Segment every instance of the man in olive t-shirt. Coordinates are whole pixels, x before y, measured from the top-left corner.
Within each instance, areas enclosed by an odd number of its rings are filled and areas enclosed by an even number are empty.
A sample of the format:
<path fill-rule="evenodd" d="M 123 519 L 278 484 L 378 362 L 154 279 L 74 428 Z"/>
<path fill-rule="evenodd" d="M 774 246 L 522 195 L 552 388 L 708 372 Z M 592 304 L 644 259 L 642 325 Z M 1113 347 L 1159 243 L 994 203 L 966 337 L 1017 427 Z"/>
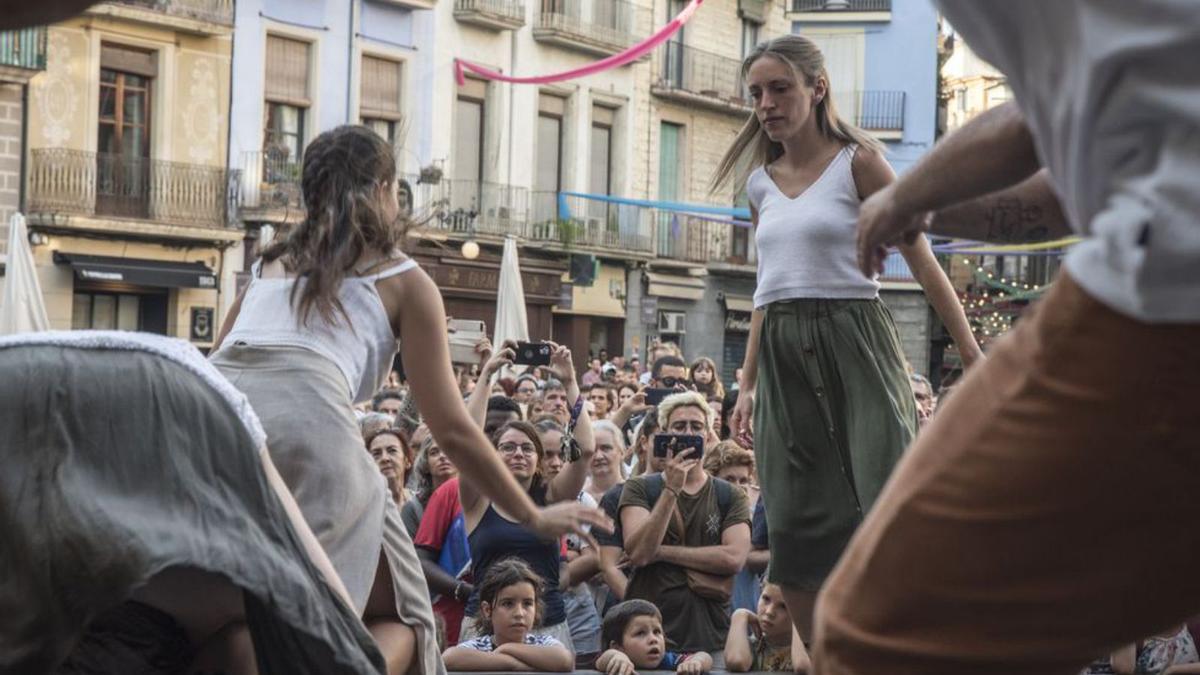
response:
<path fill-rule="evenodd" d="M 688 652 L 707 651 L 717 657 L 723 648 L 730 623 L 730 602 L 707 599 L 690 590 L 687 569 L 730 578 L 743 568 L 750 548 L 750 517 L 747 499 L 741 490 L 727 490 L 725 513 L 721 513 L 718 480 L 705 474 L 699 456 L 671 457 L 663 473 L 627 480 L 620 502 L 620 517 L 626 551 L 636 570 L 627 588 L 626 599 L 646 599 L 660 608 L 670 649 Z M 704 398 L 694 392 L 684 392 L 667 397 L 658 408 L 661 427 L 670 433 L 700 435 L 712 439 L 712 414 Z"/>

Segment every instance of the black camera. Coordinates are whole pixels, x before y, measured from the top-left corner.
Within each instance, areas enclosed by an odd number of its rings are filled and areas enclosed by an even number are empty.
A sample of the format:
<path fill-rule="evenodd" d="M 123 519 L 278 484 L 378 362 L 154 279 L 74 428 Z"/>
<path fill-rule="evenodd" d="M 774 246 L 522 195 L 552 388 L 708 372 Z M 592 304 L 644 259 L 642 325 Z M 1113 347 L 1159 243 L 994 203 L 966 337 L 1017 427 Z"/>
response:
<path fill-rule="evenodd" d="M 518 342 L 516 346 L 516 351 L 514 360 L 514 364 L 522 365 L 543 366 L 549 365 L 552 353 L 552 348 L 550 344 L 543 342 Z"/>

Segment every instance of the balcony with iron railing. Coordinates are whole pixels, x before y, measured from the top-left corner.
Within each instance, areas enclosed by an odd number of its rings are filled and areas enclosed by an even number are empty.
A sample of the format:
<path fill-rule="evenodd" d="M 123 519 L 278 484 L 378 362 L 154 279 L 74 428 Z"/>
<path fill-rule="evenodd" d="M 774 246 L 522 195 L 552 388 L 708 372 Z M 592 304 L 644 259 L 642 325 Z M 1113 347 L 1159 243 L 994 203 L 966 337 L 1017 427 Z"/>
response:
<path fill-rule="evenodd" d="M 234 22 L 234 0 L 109 0 L 90 8 L 90 13 L 106 15 L 152 25 L 162 26 L 203 35 L 225 34 L 231 32 Z"/>
<path fill-rule="evenodd" d="M 477 235 L 502 237 L 510 235 L 520 237 L 525 236 L 528 213 L 529 192 L 526 188 L 485 181 L 443 178 L 435 189 L 441 194 L 437 201 L 437 209 L 429 215 L 426 226 L 430 230 L 469 236 Z"/>
<path fill-rule="evenodd" d="M 879 137 L 890 140 L 901 138 L 904 130 L 906 93 L 902 91 L 853 91 L 852 106 L 847 112 L 844 108 L 838 112 L 852 115 L 857 126 L 874 133 Z M 840 109 L 846 102 L 845 98 L 837 101 Z"/>
<path fill-rule="evenodd" d="M 694 105 L 725 112 L 743 115 L 752 109 L 741 73 L 741 64 L 739 60 L 677 43 L 669 42 L 656 52 L 655 74 L 651 87 L 651 93 L 659 97 L 688 105 Z"/>
<path fill-rule="evenodd" d="M 540 0 L 540 6 L 532 37 L 541 42 L 600 56 L 610 56 L 631 47 L 638 39 L 635 34 L 637 6 L 627 0 Z"/>
<path fill-rule="evenodd" d="M 270 222 L 299 219 L 302 204 L 300 183 L 301 175 L 301 163 L 285 149 L 274 148 L 266 150 L 242 153 L 240 203 L 246 217 Z"/>
<path fill-rule="evenodd" d="M 656 252 L 659 257 L 674 260 L 699 264 L 713 264 L 736 266 L 753 265 L 756 259 L 752 231 L 747 227 L 722 220 L 671 212 L 656 212 Z"/>
<path fill-rule="evenodd" d="M 26 75 L 32 75 L 32 71 L 44 70 L 46 66 L 47 38 L 47 30 L 44 26 L 10 31 L 0 31 L 0 68 L 27 71 Z"/>
<path fill-rule="evenodd" d="M 494 30 L 503 30 L 518 29 L 526 24 L 526 11 L 525 4 L 518 0 L 455 0 L 454 11 L 454 18 L 460 22 Z"/>
<path fill-rule="evenodd" d="M 531 241 L 560 244 L 565 248 L 617 251 L 640 256 L 652 256 L 654 251 L 653 232 L 654 223 L 652 210 L 641 206 L 615 203 L 569 195 L 560 196 L 557 192 L 538 191 L 531 194 L 531 208 L 527 236 Z"/>
<path fill-rule="evenodd" d="M 794 20 L 822 22 L 855 21 L 887 21 L 891 19 L 892 4 L 891 0 L 791 0 L 787 10 Z"/>
<path fill-rule="evenodd" d="M 29 212 L 38 217 L 55 219 L 59 215 L 140 220 L 170 225 L 204 228 L 225 228 L 233 224 L 233 194 L 237 188 L 237 175 L 225 169 L 185 163 L 54 148 L 32 150 L 29 177 Z"/>

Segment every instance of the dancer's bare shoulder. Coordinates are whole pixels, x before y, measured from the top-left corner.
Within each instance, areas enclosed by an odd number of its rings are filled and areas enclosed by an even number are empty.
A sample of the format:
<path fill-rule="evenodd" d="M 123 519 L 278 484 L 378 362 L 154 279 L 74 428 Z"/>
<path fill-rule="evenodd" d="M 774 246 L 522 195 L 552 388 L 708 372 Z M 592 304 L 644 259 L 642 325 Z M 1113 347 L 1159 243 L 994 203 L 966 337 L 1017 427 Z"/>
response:
<path fill-rule="evenodd" d="M 445 315 L 439 290 L 430 276 L 418 265 L 411 265 L 409 257 L 404 257 L 385 269 L 402 266 L 411 267 L 402 272 L 380 279 L 375 286 L 387 312 L 390 322 L 398 336 L 402 314 L 406 312 L 425 314 L 436 313 Z"/>

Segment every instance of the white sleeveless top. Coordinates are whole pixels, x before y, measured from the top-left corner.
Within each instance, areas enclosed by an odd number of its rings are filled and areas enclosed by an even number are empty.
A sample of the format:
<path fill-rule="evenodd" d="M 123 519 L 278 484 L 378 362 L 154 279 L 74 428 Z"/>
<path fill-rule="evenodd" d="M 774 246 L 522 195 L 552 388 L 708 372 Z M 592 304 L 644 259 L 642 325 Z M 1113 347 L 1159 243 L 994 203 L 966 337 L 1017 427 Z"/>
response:
<path fill-rule="evenodd" d="M 346 378 L 348 395 L 355 404 L 369 400 L 385 381 L 391 369 L 399 345 L 375 285 L 378 280 L 397 275 L 417 267 L 416 261 L 410 259 L 371 275 L 345 277 L 338 292 L 338 297 L 351 321 L 349 326 L 339 312 L 335 314 L 336 320 L 332 325 L 314 310 L 306 323 L 302 325 L 290 295 L 295 283 L 304 283 L 303 278 L 262 278 L 261 259 L 254 264 L 251 282 L 245 293 L 237 320 L 222 345 L 241 343 L 253 346 L 287 346 L 308 349 L 326 357 L 336 365 Z"/>
<path fill-rule="evenodd" d="M 857 266 L 856 229 L 861 202 L 852 172 L 852 161 L 857 145 L 849 145 L 837 154 L 814 183 L 794 199 L 789 199 L 779 188 L 763 167 L 756 168 L 747 181 L 747 194 L 758 215 L 756 241 L 758 252 L 757 285 L 753 305 L 758 309 L 776 301 L 799 298 L 870 299 L 877 296 L 880 285 L 876 279 L 865 277 Z"/>

